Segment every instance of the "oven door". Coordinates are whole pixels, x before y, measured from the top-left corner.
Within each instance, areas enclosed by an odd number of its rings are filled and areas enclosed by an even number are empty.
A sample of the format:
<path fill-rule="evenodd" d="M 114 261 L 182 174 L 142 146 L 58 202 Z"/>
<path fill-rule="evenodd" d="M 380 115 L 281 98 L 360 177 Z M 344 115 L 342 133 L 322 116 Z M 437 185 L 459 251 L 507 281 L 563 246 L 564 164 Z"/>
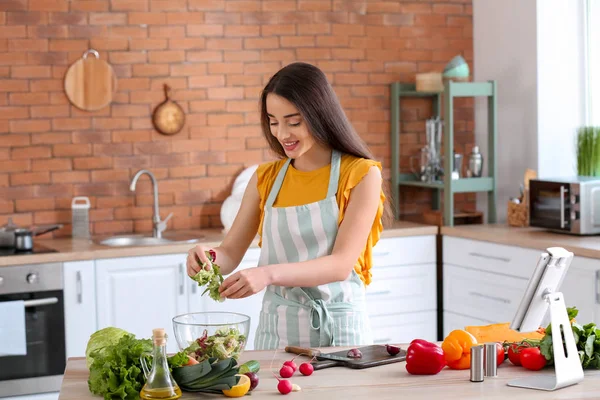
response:
<path fill-rule="evenodd" d="M 8 356 L 0 357 L 0 397 L 36 393 L 59 391 L 66 364 L 64 309 L 63 290 L 49 290 L 35 292 L 6 294 L 0 295 L 0 302 L 22 300 L 25 304 L 26 339 L 27 347 L 27 356 Z"/>
<path fill-rule="evenodd" d="M 547 228 L 552 230 L 570 232 L 571 230 L 571 212 L 570 195 L 571 185 L 568 183 L 534 180 L 530 180 L 530 226 L 535 227 Z"/>

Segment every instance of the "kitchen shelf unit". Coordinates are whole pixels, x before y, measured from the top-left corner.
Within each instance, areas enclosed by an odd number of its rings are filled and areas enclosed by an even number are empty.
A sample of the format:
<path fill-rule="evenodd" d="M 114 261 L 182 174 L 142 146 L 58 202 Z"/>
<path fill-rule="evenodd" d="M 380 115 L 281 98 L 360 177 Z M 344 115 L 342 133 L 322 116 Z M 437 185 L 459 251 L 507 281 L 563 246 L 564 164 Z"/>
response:
<path fill-rule="evenodd" d="M 391 175 L 392 197 L 399 203 L 400 186 L 424 187 L 435 191 L 432 202 L 433 210 L 439 210 L 441 201 L 442 191 L 444 192 L 444 226 L 454 226 L 454 201 L 453 197 L 454 193 L 481 192 L 488 192 L 488 223 L 496 223 L 496 192 L 497 188 L 496 173 L 497 104 L 497 84 L 494 80 L 485 82 L 465 82 L 445 81 L 443 92 L 426 92 L 416 91 L 416 84 L 395 82 L 391 84 Z M 400 173 L 400 109 L 402 97 L 425 97 L 433 99 L 433 115 L 441 117 L 442 105 L 444 110 L 443 127 L 444 169 L 448 177 L 452 169 L 454 146 L 454 99 L 461 97 L 488 97 L 488 151 L 484 161 L 487 165 L 488 176 L 474 178 L 446 179 L 436 182 L 420 182 L 413 173 Z M 395 220 L 399 219 L 399 210 L 395 209 Z"/>

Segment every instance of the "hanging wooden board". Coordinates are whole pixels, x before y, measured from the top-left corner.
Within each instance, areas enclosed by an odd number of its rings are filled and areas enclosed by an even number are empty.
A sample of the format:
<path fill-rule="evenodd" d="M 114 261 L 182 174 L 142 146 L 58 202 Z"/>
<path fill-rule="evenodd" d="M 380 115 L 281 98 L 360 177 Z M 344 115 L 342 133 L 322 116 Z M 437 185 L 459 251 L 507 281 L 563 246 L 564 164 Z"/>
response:
<path fill-rule="evenodd" d="M 181 131 L 185 123 L 185 115 L 183 109 L 175 102 L 170 99 L 170 88 L 166 83 L 164 85 L 165 100 L 154 109 L 152 119 L 153 124 L 156 130 L 165 135 L 173 135 Z"/>
<path fill-rule="evenodd" d="M 112 100 L 113 94 L 117 88 L 117 80 L 113 68 L 105 61 L 99 58 L 98 52 L 94 50 L 89 50 L 84 53 L 82 57 L 70 66 L 65 76 L 64 85 L 65 91 L 68 98 L 73 105 L 80 109 L 88 111 L 93 111 L 101 109 L 107 106 Z M 91 53 L 95 57 L 87 57 Z"/>

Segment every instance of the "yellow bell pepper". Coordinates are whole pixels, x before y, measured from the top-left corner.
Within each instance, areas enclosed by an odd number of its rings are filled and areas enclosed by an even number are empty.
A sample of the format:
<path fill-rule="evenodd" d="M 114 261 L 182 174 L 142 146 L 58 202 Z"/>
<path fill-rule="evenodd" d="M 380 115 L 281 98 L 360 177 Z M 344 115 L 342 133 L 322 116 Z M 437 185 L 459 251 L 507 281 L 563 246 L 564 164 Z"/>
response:
<path fill-rule="evenodd" d="M 459 330 L 453 330 L 444 340 L 441 346 L 444 352 L 444 357 L 449 368 L 461 370 L 470 368 L 470 351 L 471 347 L 477 344 L 476 338 L 470 333 L 464 330 L 457 329 Z"/>

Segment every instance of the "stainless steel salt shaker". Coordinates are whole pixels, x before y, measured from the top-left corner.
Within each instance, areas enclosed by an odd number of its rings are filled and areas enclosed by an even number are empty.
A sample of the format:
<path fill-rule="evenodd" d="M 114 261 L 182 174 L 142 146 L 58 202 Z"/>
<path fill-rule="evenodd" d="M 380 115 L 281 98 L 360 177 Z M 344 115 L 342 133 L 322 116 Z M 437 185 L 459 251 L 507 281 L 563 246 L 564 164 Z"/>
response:
<path fill-rule="evenodd" d="M 482 382 L 484 379 L 484 345 L 476 345 L 471 347 L 470 352 L 471 357 L 470 360 L 470 382 Z"/>
<path fill-rule="evenodd" d="M 471 177 L 481 177 L 482 173 L 483 165 L 483 157 L 479 150 L 479 146 L 474 146 L 468 160 L 468 166 Z"/>
<path fill-rule="evenodd" d="M 484 373 L 486 377 L 493 377 L 497 376 L 497 344 L 494 342 L 484 343 Z"/>

